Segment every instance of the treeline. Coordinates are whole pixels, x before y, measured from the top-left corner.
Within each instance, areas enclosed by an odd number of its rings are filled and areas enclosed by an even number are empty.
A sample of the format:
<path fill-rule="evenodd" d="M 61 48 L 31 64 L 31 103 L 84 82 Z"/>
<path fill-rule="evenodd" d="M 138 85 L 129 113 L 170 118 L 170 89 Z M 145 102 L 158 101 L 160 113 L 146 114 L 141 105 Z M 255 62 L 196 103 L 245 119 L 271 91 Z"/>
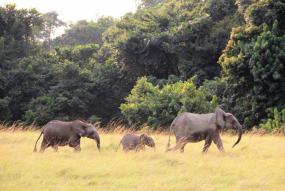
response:
<path fill-rule="evenodd" d="M 134 126 L 147 124 L 153 127 L 166 127 L 178 113 L 186 111 L 199 113 L 210 112 L 218 105 L 235 114 L 247 129 L 263 123 L 269 118 L 276 118 L 276 111 L 285 109 L 285 0 L 191 0 L 187 1 L 171 0 L 141 0 L 136 13 L 129 13 L 117 20 L 110 17 L 103 17 L 91 22 L 81 21 L 71 25 L 62 36 L 52 39 L 52 34 L 56 27 L 64 25 L 55 12 L 43 14 L 35 10 L 17 9 L 15 5 L 9 5 L 0 8 L 0 120 L 5 121 L 23 121 L 29 123 L 43 124 L 52 119 L 70 120 L 80 118 L 106 123 L 114 118 Z M 278 128 L 284 123 L 278 122 Z"/>

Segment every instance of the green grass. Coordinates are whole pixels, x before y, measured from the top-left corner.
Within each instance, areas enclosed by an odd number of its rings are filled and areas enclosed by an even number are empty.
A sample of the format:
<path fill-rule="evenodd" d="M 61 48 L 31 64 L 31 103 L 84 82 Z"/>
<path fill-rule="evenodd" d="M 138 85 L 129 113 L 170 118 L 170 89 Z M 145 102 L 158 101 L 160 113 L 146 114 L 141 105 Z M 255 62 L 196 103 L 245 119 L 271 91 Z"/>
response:
<path fill-rule="evenodd" d="M 285 190 L 285 138 L 280 136 L 271 136 L 245 135 L 240 144 L 232 150 L 231 146 L 235 141 L 237 137 L 222 135 L 226 153 L 219 153 L 214 144 L 206 155 L 201 153 L 203 142 L 186 145 L 185 154 L 164 152 L 168 137 L 164 135 L 153 135 L 157 145 L 156 151 L 147 148 L 145 152 L 133 153 L 114 152 L 123 134 L 101 134 L 102 146 L 102 153 L 97 152 L 95 141 L 84 138 L 81 144 L 83 150 L 79 153 L 74 153 L 71 147 L 60 147 L 57 154 L 50 148 L 44 153 L 33 153 L 33 145 L 40 132 L 22 131 L 0 131 L 0 191 L 33 190 L 37 191 L 41 190 L 117 190 L 193 190 L 197 191 L 226 190 Z M 174 143 L 174 137 L 172 137 L 172 146 Z"/>

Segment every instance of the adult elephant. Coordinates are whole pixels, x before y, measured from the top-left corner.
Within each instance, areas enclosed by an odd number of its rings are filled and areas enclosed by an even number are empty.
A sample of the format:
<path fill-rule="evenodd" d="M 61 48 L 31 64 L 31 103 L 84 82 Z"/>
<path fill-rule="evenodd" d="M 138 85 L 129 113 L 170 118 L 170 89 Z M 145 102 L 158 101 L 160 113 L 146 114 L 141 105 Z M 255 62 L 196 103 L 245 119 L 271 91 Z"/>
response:
<path fill-rule="evenodd" d="M 201 114 L 187 113 L 183 113 L 175 118 L 172 123 L 170 127 L 170 132 L 173 131 L 175 135 L 176 139 L 176 146 L 172 148 L 169 148 L 170 144 L 170 134 L 169 139 L 166 151 L 176 150 L 180 150 L 180 152 L 184 152 L 185 145 L 189 142 L 197 142 L 205 140 L 205 144 L 203 148 L 202 152 L 207 152 L 208 149 L 213 141 L 217 146 L 220 151 L 224 151 L 223 145 L 222 141 L 220 137 L 220 130 L 225 129 L 232 128 L 238 131 L 238 138 L 236 142 L 232 147 L 233 147 L 239 143 L 242 137 L 242 127 L 238 120 L 230 113 L 226 113 L 220 108 L 216 108 L 214 112 L 215 113 Z"/>
<path fill-rule="evenodd" d="M 40 135 L 37 140 L 34 147 L 34 152 L 38 151 L 37 150 L 36 146 L 38 141 L 42 135 L 43 133 L 43 140 L 42 140 L 40 152 L 44 152 L 44 150 L 50 146 L 56 151 L 58 150 L 58 146 L 62 146 L 69 145 L 69 146 L 74 148 L 75 151 L 79 151 L 81 150 L 80 145 L 80 141 L 81 137 L 87 137 L 96 141 L 98 150 L 100 151 L 100 138 L 94 126 L 90 123 L 85 122 L 80 120 L 70 121 L 70 122 L 55 120 L 53 120 L 44 125 Z"/>

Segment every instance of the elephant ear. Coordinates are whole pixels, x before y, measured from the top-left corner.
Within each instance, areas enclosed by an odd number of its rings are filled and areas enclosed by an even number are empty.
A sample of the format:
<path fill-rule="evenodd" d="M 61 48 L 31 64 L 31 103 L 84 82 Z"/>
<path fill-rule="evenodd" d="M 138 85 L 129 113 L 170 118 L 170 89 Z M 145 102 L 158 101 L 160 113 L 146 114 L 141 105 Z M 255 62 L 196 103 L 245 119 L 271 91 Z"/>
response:
<path fill-rule="evenodd" d="M 218 106 L 215 110 L 216 120 L 216 125 L 220 128 L 224 128 L 225 126 L 226 120 L 225 122 L 226 118 L 225 120 L 226 116 L 226 113 L 220 108 Z"/>
<path fill-rule="evenodd" d="M 225 117 L 226 121 L 233 120 L 234 118 L 233 114 L 229 113 L 225 113 Z"/>
<path fill-rule="evenodd" d="M 80 125 L 78 125 L 74 127 L 74 129 L 75 133 L 81 137 L 83 137 L 87 136 L 87 132 L 86 131 L 87 127 Z"/>
<path fill-rule="evenodd" d="M 147 139 L 147 135 L 143 134 L 142 135 L 141 134 L 139 138 L 141 143 L 145 144 Z"/>

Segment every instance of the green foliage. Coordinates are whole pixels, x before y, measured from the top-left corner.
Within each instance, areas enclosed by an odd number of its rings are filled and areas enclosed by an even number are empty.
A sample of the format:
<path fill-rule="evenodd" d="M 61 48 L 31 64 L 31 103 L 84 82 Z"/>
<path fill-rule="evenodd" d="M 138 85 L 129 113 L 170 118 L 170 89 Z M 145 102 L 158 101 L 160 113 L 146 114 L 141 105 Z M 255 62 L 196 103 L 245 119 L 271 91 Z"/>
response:
<path fill-rule="evenodd" d="M 49 88 L 55 84 L 55 72 L 58 66 L 58 60 L 50 55 L 43 55 L 41 56 L 32 56 L 24 58 L 20 60 L 17 67 L 9 72 L 9 80 L 5 89 L 5 93 L 9 98 L 9 108 L 11 111 L 11 120 L 23 120 L 23 116 L 28 107 L 29 104 L 32 99 L 47 93 L 49 90 Z"/>
<path fill-rule="evenodd" d="M 285 24 L 284 17 L 285 11 L 284 6 L 285 8 L 285 2 L 282 0 L 260 0 L 255 3 L 251 4 L 246 10 L 244 16 L 247 23 L 247 24 L 252 25 L 259 26 L 265 24 L 272 26 L 276 20 L 279 24 L 280 31 L 285 29 Z"/>
<path fill-rule="evenodd" d="M 240 23 L 239 15 L 236 14 L 236 7 L 233 0 L 206 0 L 205 2 L 198 0 L 183 1 L 173 0 L 169 0 L 155 6 L 143 9 L 139 9 L 136 13 L 127 15 L 117 22 L 116 26 L 109 29 L 104 35 L 105 42 L 103 46 L 109 47 L 117 63 L 125 70 L 132 73 L 130 77 L 134 82 L 139 76 L 150 75 L 159 78 L 167 79 L 169 75 L 174 75 L 179 76 L 183 79 L 187 79 L 197 74 L 200 85 L 204 79 L 211 79 L 219 74 L 220 68 L 216 63 L 218 58 L 226 44 L 232 27 Z"/>
<path fill-rule="evenodd" d="M 38 124 L 42 124 L 46 123 L 46 122 L 57 118 L 54 107 L 60 108 L 61 107 L 63 102 L 61 98 L 62 97 L 59 97 L 55 100 L 48 96 L 41 96 L 34 99 L 32 99 L 29 105 L 29 110 L 26 111 L 25 114 L 24 118 L 26 122 L 31 123 L 35 122 Z"/>
<path fill-rule="evenodd" d="M 218 104 L 235 114 L 248 128 L 263 121 L 271 112 L 271 108 L 285 108 L 285 31 L 285 2 L 281 0 L 192 0 L 186 1 L 174 0 L 142 0 L 136 13 L 129 13 L 118 20 L 104 16 L 96 21 L 80 21 L 70 26 L 63 35 L 54 40 L 50 38 L 55 28 L 63 24 L 54 12 L 42 14 L 33 9 L 16 9 L 15 5 L 0 6 L 0 120 L 7 121 L 21 120 L 25 122 L 42 124 L 52 119 L 70 119 L 82 118 L 96 121 L 100 120 L 104 123 L 113 118 L 125 117 L 132 124 L 148 123 L 154 127 L 167 125 L 179 113 L 186 111 L 200 113 L 208 112 Z M 283 110 L 283 115 L 271 117 L 270 128 L 280 126 L 285 115 Z M 222 68 L 222 76 L 219 75 Z"/>
<path fill-rule="evenodd" d="M 136 0 L 136 2 L 138 5 L 138 7 L 142 9 L 143 8 L 147 8 L 152 7 L 156 5 L 165 1 L 166 0 Z"/>
<path fill-rule="evenodd" d="M 86 62 L 80 62 L 80 60 L 82 51 L 85 52 L 86 46 L 77 46 L 73 49 L 67 49 L 57 50 L 56 54 L 52 54 L 48 56 L 44 56 L 35 60 L 30 65 L 26 65 L 30 73 L 37 71 L 38 76 L 43 76 L 40 72 L 44 67 L 46 72 L 49 67 L 49 73 L 44 75 L 46 78 L 37 77 L 39 79 L 46 80 L 46 84 L 42 83 L 35 87 L 40 88 L 46 88 L 41 91 L 38 90 L 34 96 L 30 96 L 27 104 L 25 101 L 25 110 L 23 118 L 28 123 L 36 122 L 38 124 L 43 124 L 52 119 L 62 119 L 69 120 L 79 118 L 91 118 L 93 121 L 95 116 L 104 120 L 108 120 L 118 113 L 118 108 L 121 101 L 119 97 L 123 97 L 120 93 L 122 92 L 121 88 L 124 87 L 121 83 L 119 73 L 115 65 L 93 63 L 93 61 L 86 58 Z M 55 65 L 51 65 L 51 58 L 53 59 Z M 43 62 L 40 68 L 39 66 L 39 62 Z M 37 83 L 37 78 L 33 81 Z M 23 100 L 20 100 L 23 104 Z"/>
<path fill-rule="evenodd" d="M 41 27 L 43 23 L 42 19 L 39 12 L 34 9 L 19 9 L 17 10 L 15 4 L 9 4 L 4 7 L 0 7 L 0 69 L 10 69 L 14 67 L 16 63 L 17 59 L 21 58 L 35 52 L 35 46 L 33 46 L 35 43 L 35 32 L 33 29 L 36 27 Z"/>
<path fill-rule="evenodd" d="M 268 118 L 265 122 L 261 124 L 261 128 L 263 128 L 270 131 L 283 128 L 285 129 L 285 109 L 284 109 L 279 112 L 277 108 L 274 108 L 273 113 L 273 118 Z"/>
<path fill-rule="evenodd" d="M 238 7 L 238 11 L 242 14 L 244 14 L 244 13 L 249 6 L 257 2 L 259 0 L 236 0 L 235 3 Z"/>
<path fill-rule="evenodd" d="M 196 87 L 191 80 L 183 82 L 181 81 L 171 84 L 167 84 L 160 88 L 157 86 L 155 86 L 148 81 L 146 77 L 141 77 L 137 82 L 130 94 L 126 99 L 126 103 L 122 104 L 120 107 L 122 114 L 126 117 L 130 124 L 135 125 L 140 125 L 145 123 L 155 127 L 169 125 L 174 118 L 180 113 L 188 111 L 188 112 L 203 113 L 212 111 L 215 105 L 206 100 L 204 92 L 196 88 Z"/>
<path fill-rule="evenodd" d="M 51 39 L 55 29 L 58 27 L 64 26 L 66 24 L 58 18 L 58 16 L 57 12 L 53 11 L 50 12 L 46 12 L 48 13 L 43 14 L 42 19 L 43 17 L 44 24 L 42 29 L 38 29 L 36 30 L 40 30 L 38 37 L 43 40 L 44 40 L 44 48 L 47 48 L 45 49 L 50 50 L 51 48 Z"/>
<path fill-rule="evenodd" d="M 76 45 L 71 47 L 69 46 L 65 47 L 55 48 L 55 53 L 58 58 L 63 61 L 66 60 L 73 62 L 74 62 L 81 67 L 90 69 L 90 67 L 92 67 L 90 60 L 94 54 L 98 51 L 99 47 L 99 45 L 95 44 L 87 44 L 83 45 Z"/>
<path fill-rule="evenodd" d="M 230 40 L 219 61 L 223 69 L 223 76 L 227 83 L 225 103 L 233 113 L 236 113 L 238 117 L 244 120 L 245 125 L 249 128 L 253 125 L 259 123 L 261 119 L 266 118 L 267 110 L 273 107 L 284 108 L 285 104 L 285 97 L 284 99 L 285 90 L 284 86 L 285 82 L 285 69 L 284 65 L 285 59 L 285 36 L 283 28 L 284 19 L 280 15 L 285 15 L 285 2 L 268 0 L 259 2 L 251 5 L 245 10 L 246 25 L 238 28 L 233 29 Z"/>
<path fill-rule="evenodd" d="M 103 43 L 102 38 L 102 34 L 110 27 L 114 25 L 115 21 L 112 17 L 100 17 L 96 22 L 90 21 L 90 22 L 83 20 L 77 22 L 77 23 L 70 25 L 69 29 L 61 36 L 58 37 L 52 42 L 53 46 L 60 46 L 65 45 L 63 46 L 70 45 L 68 46 L 79 45 L 90 44 L 92 43 L 101 45 Z"/>
<path fill-rule="evenodd" d="M 0 7 L 0 112 L 0 120 L 17 120 L 21 119 L 21 114 L 26 105 L 25 104 L 28 96 L 33 96 L 37 90 L 35 90 L 33 84 L 35 84 L 34 78 L 30 76 L 24 71 L 18 71 L 18 61 L 24 57 L 36 53 L 38 47 L 35 40 L 37 34 L 34 28 L 41 28 L 43 24 L 43 21 L 39 12 L 34 9 L 16 9 L 15 4 L 9 4 L 3 7 Z"/>
<path fill-rule="evenodd" d="M 11 116 L 12 115 L 10 110 L 9 108 L 10 98 L 8 97 L 3 97 L 5 98 L 1 98 L 0 101 L 0 119 L 1 121 L 10 120 Z"/>
<path fill-rule="evenodd" d="M 202 85 L 199 89 L 205 92 L 205 96 L 206 96 L 208 100 L 212 100 L 220 104 L 222 104 L 224 96 L 224 94 L 226 87 L 226 82 L 224 81 L 225 80 L 220 78 L 216 78 L 213 80 L 205 80 Z"/>

